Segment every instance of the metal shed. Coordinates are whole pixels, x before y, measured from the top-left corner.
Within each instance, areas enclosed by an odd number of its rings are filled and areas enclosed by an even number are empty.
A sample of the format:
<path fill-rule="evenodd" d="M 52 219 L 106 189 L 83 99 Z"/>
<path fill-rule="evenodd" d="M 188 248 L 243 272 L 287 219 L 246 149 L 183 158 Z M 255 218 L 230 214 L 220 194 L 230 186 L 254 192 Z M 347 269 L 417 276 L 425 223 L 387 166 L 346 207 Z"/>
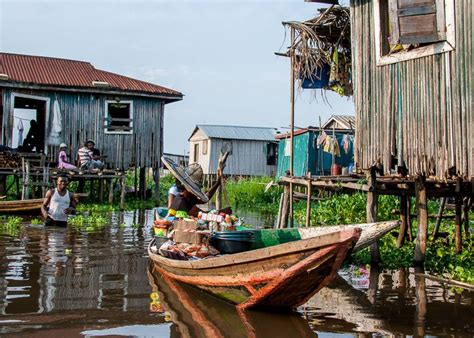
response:
<path fill-rule="evenodd" d="M 204 175 L 216 174 L 218 161 L 221 151 L 226 150 L 231 151 L 224 173 L 228 175 L 261 176 L 270 176 L 274 175 L 276 170 L 277 148 L 277 142 L 275 139 L 275 129 L 266 127 L 231 126 L 223 125 L 197 125 L 189 138 L 190 148 L 190 163 L 198 163 L 202 166 Z"/>

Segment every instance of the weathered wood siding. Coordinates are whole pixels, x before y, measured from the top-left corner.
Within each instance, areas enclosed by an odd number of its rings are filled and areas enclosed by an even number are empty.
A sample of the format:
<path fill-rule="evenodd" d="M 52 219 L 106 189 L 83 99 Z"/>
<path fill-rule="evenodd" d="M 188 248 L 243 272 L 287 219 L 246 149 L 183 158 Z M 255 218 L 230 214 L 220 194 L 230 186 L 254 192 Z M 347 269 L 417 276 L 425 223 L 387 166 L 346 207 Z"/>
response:
<path fill-rule="evenodd" d="M 397 137 L 400 127 L 403 134 L 402 143 L 403 157 L 411 174 L 422 173 L 435 175 L 441 179 L 446 178 L 448 168 L 454 167 L 464 177 L 474 177 L 474 117 L 473 113 L 474 99 L 473 87 L 474 79 L 473 62 L 473 28 L 474 6 L 471 0 L 455 0 L 456 44 L 454 51 L 424 57 L 399 63 L 381 66 L 376 66 L 373 12 L 373 1 L 363 0 L 351 0 L 354 97 L 356 113 L 356 150 L 355 157 L 359 166 L 366 170 L 380 158 L 387 173 L 391 163 L 391 155 L 397 155 Z M 398 124 L 398 104 L 400 98 L 403 124 Z M 401 91 L 398 90 L 398 78 L 401 79 Z"/>
<path fill-rule="evenodd" d="M 4 144 L 11 146 L 11 141 L 13 125 L 13 117 L 12 92 L 22 94 L 40 96 L 50 99 L 48 130 L 46 134 L 47 139 L 53 116 L 52 112 L 54 100 L 58 100 L 61 109 L 62 125 L 62 138 L 65 143 L 72 146 L 73 151 L 71 155 L 75 161 L 77 151 L 83 142 L 89 139 L 95 140 L 96 146 L 103 154 L 107 155 L 106 161 L 107 165 L 113 168 L 126 168 L 134 164 L 141 167 L 149 167 L 158 168 L 162 149 L 162 137 L 164 102 L 158 99 L 129 96 L 119 96 L 122 101 L 133 100 L 133 134 L 109 134 L 104 131 L 105 101 L 114 99 L 118 95 L 93 94 L 44 91 L 4 88 L 3 140 Z M 57 161 L 58 147 L 53 147 L 50 154 L 53 161 Z"/>

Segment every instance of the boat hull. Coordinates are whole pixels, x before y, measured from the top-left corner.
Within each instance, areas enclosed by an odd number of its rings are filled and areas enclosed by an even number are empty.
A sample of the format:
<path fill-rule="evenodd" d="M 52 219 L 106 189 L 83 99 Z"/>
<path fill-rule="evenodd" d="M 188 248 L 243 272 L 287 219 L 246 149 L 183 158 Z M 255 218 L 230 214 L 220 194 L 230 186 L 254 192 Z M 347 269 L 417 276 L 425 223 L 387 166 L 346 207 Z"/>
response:
<path fill-rule="evenodd" d="M 240 309 L 257 308 L 269 308 L 273 310 L 294 308 L 304 303 L 321 288 L 329 284 L 336 274 L 350 249 L 354 246 L 360 235 L 360 229 L 356 228 L 322 235 L 317 237 L 241 253 L 197 261 L 176 261 L 155 254 L 149 245 L 149 254 L 154 263 L 154 268 L 166 277 L 185 283 L 190 284 L 227 301 L 236 304 Z"/>

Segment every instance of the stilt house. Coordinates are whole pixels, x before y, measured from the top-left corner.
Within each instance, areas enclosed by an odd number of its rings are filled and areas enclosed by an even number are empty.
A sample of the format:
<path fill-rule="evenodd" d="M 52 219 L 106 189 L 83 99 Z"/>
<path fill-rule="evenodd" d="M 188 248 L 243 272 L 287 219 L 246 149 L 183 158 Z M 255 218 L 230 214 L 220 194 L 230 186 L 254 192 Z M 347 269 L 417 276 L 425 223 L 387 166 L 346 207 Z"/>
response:
<path fill-rule="evenodd" d="M 73 160 L 78 150 L 85 141 L 91 139 L 95 141 L 97 147 L 106 157 L 107 167 L 125 169 L 131 166 L 158 169 L 162 152 L 163 136 L 163 118 L 165 105 L 183 99 L 180 92 L 160 86 L 98 69 L 88 62 L 37 56 L 0 53 L 0 143 L 11 148 L 17 148 L 28 131 L 31 120 L 35 120 L 39 126 L 40 142 L 33 151 L 47 153 L 53 162 L 56 158 L 60 142 L 68 144 Z"/>
<path fill-rule="evenodd" d="M 197 125 L 189 138 L 190 148 L 190 163 L 198 163 L 202 166 L 204 175 L 209 175 L 216 174 L 219 156 L 223 152 L 227 150 L 230 152 L 224 174 L 229 175 L 258 176 L 270 176 L 274 175 L 276 171 L 277 153 L 277 142 L 274 128 L 237 126 L 215 125 Z"/>

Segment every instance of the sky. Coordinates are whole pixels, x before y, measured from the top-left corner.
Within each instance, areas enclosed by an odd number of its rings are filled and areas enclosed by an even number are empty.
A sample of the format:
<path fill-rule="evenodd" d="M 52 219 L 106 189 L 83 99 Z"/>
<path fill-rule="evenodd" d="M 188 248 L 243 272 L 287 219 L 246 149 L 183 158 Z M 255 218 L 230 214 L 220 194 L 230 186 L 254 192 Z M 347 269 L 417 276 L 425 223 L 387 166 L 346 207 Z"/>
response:
<path fill-rule="evenodd" d="M 259 1 L 193 0 L 146 1 L 70 0 L 52 1 L 42 0 L 0 0 L 0 50 L 4 52 L 64 58 L 89 62 L 97 68 L 178 90 L 184 94 L 184 100 L 165 105 L 164 152 L 181 154 L 189 152 L 188 139 L 197 124 L 208 124 L 288 128 L 290 121 L 290 67 L 288 58 L 276 56 L 274 52 L 285 52 L 288 45 L 289 34 L 282 25 L 282 21 L 303 21 L 314 17 L 320 5 L 299 0 Z M 296 127 L 318 126 L 320 117 L 323 123 L 332 115 L 354 115 L 353 101 L 332 92 L 305 90 L 296 93 L 295 122 Z"/>

